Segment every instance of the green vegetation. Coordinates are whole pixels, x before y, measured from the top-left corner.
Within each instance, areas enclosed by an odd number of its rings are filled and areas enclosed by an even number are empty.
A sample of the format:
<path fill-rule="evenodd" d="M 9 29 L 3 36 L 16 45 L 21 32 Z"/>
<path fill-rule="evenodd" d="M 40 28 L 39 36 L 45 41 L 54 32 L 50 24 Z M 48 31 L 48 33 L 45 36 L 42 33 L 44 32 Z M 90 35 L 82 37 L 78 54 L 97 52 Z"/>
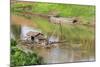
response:
<path fill-rule="evenodd" d="M 72 16 L 77 17 L 82 17 L 86 20 L 91 20 L 95 15 L 95 6 L 88 6 L 90 5 L 86 6 L 80 5 L 66 4 L 60 4 L 46 3 L 31 3 L 27 4 L 21 3 L 15 3 L 17 4 L 13 4 L 11 7 L 13 8 L 11 8 L 12 12 L 23 12 L 27 11 L 25 12 L 30 11 L 28 12 L 32 11 L 30 12 L 35 13 L 50 14 L 51 13 L 52 14 L 56 14 L 60 16 L 69 17 L 74 17 Z M 23 9 L 24 6 L 25 7 L 29 8 L 28 7 L 30 8 L 31 5 L 32 9 L 29 10 L 29 9 Z M 22 7 L 23 8 L 19 8 L 20 7 Z"/>
<path fill-rule="evenodd" d="M 84 45 L 85 48 L 87 46 L 83 44 L 88 44 L 90 46 L 92 44 L 94 44 L 94 35 L 95 35 L 93 30 L 89 27 L 84 26 L 80 25 L 74 25 L 76 26 L 70 25 L 62 25 L 62 31 L 63 29 L 62 34 L 63 38 L 64 38 L 70 43 L 80 43 Z M 43 18 L 39 17 L 35 17 L 31 19 L 37 23 L 34 23 L 38 25 L 37 26 L 41 29 L 43 29 L 41 30 L 47 34 L 52 34 L 54 31 L 56 27 L 57 32 L 55 33 L 60 36 L 61 36 L 59 25 L 56 25 L 51 23 L 47 20 Z"/>
<path fill-rule="evenodd" d="M 27 4 L 21 3 L 16 3 L 11 6 L 11 12 L 12 10 L 13 14 L 17 14 L 23 12 L 39 13 L 44 14 L 56 14 L 63 17 L 81 17 L 84 22 L 84 23 L 89 24 L 87 23 L 92 23 L 91 21 L 94 19 L 95 15 L 95 6 L 84 6 L 80 5 L 64 4 L 59 4 L 43 3 L 31 3 Z M 95 32 L 93 27 L 90 27 L 82 25 L 69 25 L 65 24 L 67 25 L 62 24 L 62 35 L 65 40 L 72 44 L 82 44 L 82 46 L 80 48 L 84 49 L 89 50 L 94 53 L 95 41 Z M 21 51 L 16 48 L 13 48 L 12 46 L 14 45 L 15 47 L 16 43 L 16 42 L 11 40 L 11 45 L 12 43 L 11 49 L 11 64 L 14 65 L 21 65 L 36 64 L 40 64 L 42 63 L 41 58 L 37 57 L 37 55 L 35 54 L 29 54 L 27 55 Z M 38 27 L 40 29 L 45 33 L 43 34 L 51 35 L 54 31 L 56 27 L 57 30 L 57 36 L 58 34 L 61 38 L 61 35 L 59 25 L 56 25 L 49 22 L 48 19 L 41 17 L 36 17 L 32 16 L 30 20 L 32 20 L 34 25 L 35 23 Z M 20 8 L 18 7 L 31 7 L 33 8 L 29 10 Z M 13 33 L 17 36 L 16 32 L 18 32 L 21 30 L 17 30 L 15 26 L 15 33 Z M 88 52 L 87 54 L 89 54 Z"/>
<path fill-rule="evenodd" d="M 18 38 L 19 40 L 21 31 L 21 26 L 17 25 L 11 25 L 12 29 L 11 27 L 11 30 L 17 40 Z"/>
<path fill-rule="evenodd" d="M 11 39 L 11 65 L 12 67 L 26 65 L 33 65 L 42 64 L 43 62 L 42 57 L 40 57 L 36 54 L 34 53 L 30 53 L 26 54 L 26 53 L 20 50 L 16 47 L 17 43 L 15 40 Z"/>

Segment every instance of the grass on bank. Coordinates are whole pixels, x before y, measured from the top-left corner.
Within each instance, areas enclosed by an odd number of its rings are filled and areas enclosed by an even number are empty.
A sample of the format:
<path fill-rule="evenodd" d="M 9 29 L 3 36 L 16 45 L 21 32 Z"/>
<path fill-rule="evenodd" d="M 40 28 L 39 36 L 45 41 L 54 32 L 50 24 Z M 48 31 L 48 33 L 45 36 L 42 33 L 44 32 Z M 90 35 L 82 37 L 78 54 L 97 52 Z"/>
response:
<path fill-rule="evenodd" d="M 16 47 L 17 43 L 15 40 L 11 39 L 11 67 L 20 66 L 33 65 L 39 65 L 43 64 L 43 60 L 42 57 L 41 57 L 34 53 L 30 53 L 26 54 L 26 53 L 20 50 Z"/>
<path fill-rule="evenodd" d="M 84 43 L 90 42 L 88 43 L 94 42 L 94 36 L 95 34 L 93 30 L 89 27 L 80 25 L 62 25 L 62 37 L 69 42 L 76 43 L 81 43 L 86 44 Z M 39 17 L 37 17 L 39 18 L 35 17 L 31 20 L 35 21 L 35 25 L 36 23 L 37 25 L 41 30 L 47 34 L 52 34 L 56 28 L 56 30 L 57 30 L 55 34 L 59 35 L 60 36 L 61 35 L 60 30 L 60 29 L 59 25 L 56 25 L 51 23 L 47 20 L 43 18 Z"/>
<path fill-rule="evenodd" d="M 18 2 L 12 5 L 11 6 L 11 11 L 14 12 L 30 12 L 35 13 L 50 14 L 56 14 L 60 16 L 67 17 L 81 17 L 85 19 L 85 20 L 89 20 L 87 22 L 91 20 L 95 17 L 95 6 L 89 5 L 83 5 L 85 6 L 81 5 L 70 4 L 66 4 L 52 3 L 42 3 L 36 2 L 38 3 L 34 2 L 28 3 L 26 1 L 27 4 L 24 3 L 26 2 Z M 27 7 L 27 9 L 24 9 L 23 8 L 23 7 Z M 31 9 L 28 9 L 29 8 L 31 7 Z"/>

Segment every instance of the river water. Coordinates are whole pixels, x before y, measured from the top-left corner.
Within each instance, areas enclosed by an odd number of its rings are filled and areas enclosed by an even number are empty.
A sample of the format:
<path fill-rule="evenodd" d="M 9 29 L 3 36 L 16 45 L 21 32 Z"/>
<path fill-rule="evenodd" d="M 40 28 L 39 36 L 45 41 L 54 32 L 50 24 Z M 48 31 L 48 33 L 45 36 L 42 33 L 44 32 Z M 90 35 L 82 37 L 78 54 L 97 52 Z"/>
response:
<path fill-rule="evenodd" d="M 79 48 L 75 49 L 74 49 L 69 46 L 71 44 L 64 43 L 62 44 L 57 44 L 57 46 L 55 47 L 48 48 L 44 48 L 38 47 L 40 48 L 34 48 L 32 49 L 33 51 L 34 52 L 40 56 L 43 57 L 44 62 L 48 64 L 57 63 L 61 63 L 72 62 L 87 61 L 94 61 L 95 60 L 94 55 L 95 54 L 90 53 L 90 50 L 82 49 Z M 21 24 L 21 30 L 20 37 L 21 39 L 25 39 L 26 35 L 26 33 L 30 31 L 37 32 L 43 32 L 41 31 L 43 30 L 39 29 L 25 25 L 22 26 Z M 56 39 L 51 38 L 51 41 Z M 58 40 L 57 38 L 56 42 Z"/>

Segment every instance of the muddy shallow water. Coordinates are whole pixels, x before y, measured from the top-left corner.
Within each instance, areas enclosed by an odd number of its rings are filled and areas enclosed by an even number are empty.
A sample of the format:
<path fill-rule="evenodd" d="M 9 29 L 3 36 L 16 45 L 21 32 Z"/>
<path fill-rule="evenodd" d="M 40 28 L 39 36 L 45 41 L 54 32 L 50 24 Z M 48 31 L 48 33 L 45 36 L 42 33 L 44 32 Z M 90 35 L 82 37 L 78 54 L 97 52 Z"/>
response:
<path fill-rule="evenodd" d="M 94 55 L 90 53 L 92 51 L 88 50 L 77 48 L 76 49 L 69 46 L 71 44 L 64 43 L 62 44 L 56 44 L 57 46 L 56 47 L 44 48 L 42 47 L 34 48 L 31 50 L 40 56 L 43 57 L 44 62 L 48 64 L 55 63 L 63 63 L 68 62 L 83 61 L 94 61 Z M 38 32 L 36 31 L 41 32 L 39 29 L 37 29 L 30 27 L 26 26 L 22 26 L 21 29 L 21 37 L 23 40 L 26 35 L 25 34 L 30 31 L 31 31 Z"/>
<path fill-rule="evenodd" d="M 37 48 L 32 50 L 34 51 L 39 55 L 43 57 L 45 63 L 50 63 L 48 64 L 55 63 L 62 63 L 69 62 L 73 62 L 78 61 L 76 62 L 81 61 L 94 61 L 94 57 L 93 56 L 88 54 L 87 56 L 88 51 L 79 49 L 78 50 L 72 49 L 71 49 L 67 46 L 64 44 L 65 45 L 61 44 L 60 46 L 48 49 L 49 48 Z M 62 45 L 62 46 L 61 47 L 61 45 Z"/>
<path fill-rule="evenodd" d="M 77 48 L 73 48 L 69 46 L 70 44 L 65 43 L 63 44 L 56 44 L 57 46 L 56 47 L 46 48 L 40 48 L 42 47 L 36 48 L 34 48 L 31 50 L 40 56 L 43 57 L 44 62 L 48 64 L 55 63 L 63 63 L 68 62 L 83 61 L 94 61 L 95 60 L 93 52 L 89 51 L 91 50 Z M 20 39 L 24 40 L 26 36 L 26 33 L 30 31 L 37 32 L 41 32 L 42 30 L 35 28 L 31 26 L 27 23 L 26 25 L 22 25 L 21 23 L 21 26 Z M 24 23 L 23 20 L 22 22 Z M 54 40 L 53 38 L 52 40 Z"/>

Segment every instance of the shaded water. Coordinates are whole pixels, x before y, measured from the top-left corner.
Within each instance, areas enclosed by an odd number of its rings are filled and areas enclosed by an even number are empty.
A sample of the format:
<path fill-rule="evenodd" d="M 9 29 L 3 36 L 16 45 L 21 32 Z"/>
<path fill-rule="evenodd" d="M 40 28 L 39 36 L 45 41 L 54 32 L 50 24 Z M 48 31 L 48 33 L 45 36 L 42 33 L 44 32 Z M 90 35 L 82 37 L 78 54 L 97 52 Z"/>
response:
<path fill-rule="evenodd" d="M 44 62 L 47 63 L 51 64 L 52 63 L 62 63 L 69 62 L 82 61 L 93 61 L 94 59 L 95 58 L 89 55 L 84 55 L 87 53 L 83 52 L 86 50 L 78 50 L 71 49 L 67 46 L 66 45 L 62 45 L 62 46 L 48 49 L 46 48 L 33 49 L 35 52 L 44 58 Z M 86 52 L 87 52 L 88 51 L 86 51 Z"/>
<path fill-rule="evenodd" d="M 86 49 L 74 48 L 70 47 L 70 44 L 65 43 L 63 44 L 57 44 L 57 46 L 55 47 L 48 48 L 44 48 L 38 47 L 40 48 L 34 48 L 32 49 L 33 51 L 34 52 L 40 56 L 43 57 L 44 62 L 48 64 L 55 63 L 61 63 L 68 62 L 83 61 L 94 61 L 95 60 L 94 55 L 94 53 L 93 55 L 91 51 Z M 38 32 L 42 32 L 42 30 L 32 27 L 31 27 L 28 25 L 29 26 L 25 25 L 23 26 L 21 26 L 21 30 L 20 39 L 25 39 L 26 35 L 26 33 L 30 32 L 28 31 Z M 51 37 L 50 41 L 54 41 L 56 39 L 57 42 L 59 39 L 54 37 Z"/>

